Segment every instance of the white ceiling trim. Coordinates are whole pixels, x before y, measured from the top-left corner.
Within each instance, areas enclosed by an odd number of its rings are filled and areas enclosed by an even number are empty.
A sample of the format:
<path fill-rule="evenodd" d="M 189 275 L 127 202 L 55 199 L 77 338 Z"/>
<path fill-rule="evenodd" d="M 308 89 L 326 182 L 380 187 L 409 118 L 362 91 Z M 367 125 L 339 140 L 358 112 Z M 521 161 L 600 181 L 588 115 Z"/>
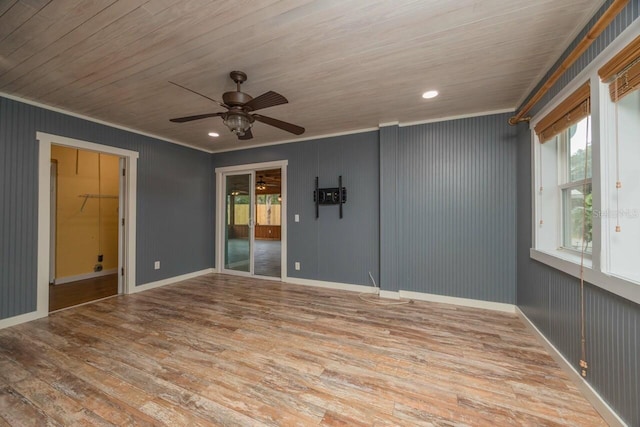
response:
<path fill-rule="evenodd" d="M 149 137 L 174 144 L 182 146 L 203 152 L 212 153 L 212 151 L 199 147 L 178 141 L 170 139 L 128 127 L 105 121 L 67 110 L 20 97 L 2 92 L 0 92 L 0 96 L 9 99 L 30 105 L 59 113 L 85 120 L 99 124 L 122 130 L 140 135 Z"/>
<path fill-rule="evenodd" d="M 257 144 L 234 148 L 230 148 L 218 150 L 208 150 L 188 144 L 131 128 L 91 117 L 48 105 L 39 102 L 0 92 L 0 96 L 16 101 L 85 120 L 141 135 L 164 141 L 211 154 L 243 150 L 298 142 L 342 136 L 374 131 L 378 130 L 382 127 L 397 125 L 401 127 L 440 122 L 482 116 L 514 112 L 515 108 L 488 111 L 417 121 L 407 122 L 393 122 L 381 123 L 376 127 L 370 127 L 341 132 L 311 136 L 307 137 L 290 139 L 263 144 Z"/>
<path fill-rule="evenodd" d="M 376 127 L 363 128 L 349 131 L 326 134 L 317 135 L 301 138 L 291 139 L 263 144 L 250 145 L 239 148 L 230 148 L 210 151 L 212 154 L 227 152 L 270 146 L 321 139 L 336 137 L 374 131 L 377 131 L 381 128 L 391 126 L 405 127 L 424 124 L 441 122 L 468 118 L 515 112 L 515 108 L 509 108 L 507 109 L 493 110 L 445 117 L 408 122 L 401 122 L 397 121 L 391 122 L 381 123 Z"/>
<path fill-rule="evenodd" d="M 454 120 L 492 115 L 507 113 L 511 113 L 515 112 L 515 107 L 504 109 L 494 110 L 472 113 L 429 119 L 418 121 L 407 122 L 403 122 L 399 123 L 399 127 L 404 127 L 425 124 L 441 122 Z"/>
<path fill-rule="evenodd" d="M 334 133 L 317 135 L 300 138 L 291 139 L 267 143 L 265 144 L 257 144 L 235 148 L 227 148 L 219 150 L 214 150 L 210 152 L 215 153 L 219 153 L 249 149 L 270 146 L 313 140 L 349 135 L 379 130 L 379 127 L 370 127 L 347 131 Z"/>

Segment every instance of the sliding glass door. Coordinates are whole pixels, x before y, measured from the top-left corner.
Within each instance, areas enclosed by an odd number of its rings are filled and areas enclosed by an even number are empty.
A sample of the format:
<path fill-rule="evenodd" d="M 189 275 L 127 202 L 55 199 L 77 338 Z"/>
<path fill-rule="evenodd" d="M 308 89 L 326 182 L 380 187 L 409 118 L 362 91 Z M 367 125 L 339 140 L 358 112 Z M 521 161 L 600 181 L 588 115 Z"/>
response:
<path fill-rule="evenodd" d="M 216 265 L 221 273 L 249 276 L 275 280 L 281 280 L 286 274 L 286 160 L 216 168 Z"/>
<path fill-rule="evenodd" d="M 231 175 L 225 175 L 225 228 L 224 251 L 224 269 L 253 274 L 253 252 L 254 206 L 252 202 L 254 195 L 254 173 L 247 173 Z"/>

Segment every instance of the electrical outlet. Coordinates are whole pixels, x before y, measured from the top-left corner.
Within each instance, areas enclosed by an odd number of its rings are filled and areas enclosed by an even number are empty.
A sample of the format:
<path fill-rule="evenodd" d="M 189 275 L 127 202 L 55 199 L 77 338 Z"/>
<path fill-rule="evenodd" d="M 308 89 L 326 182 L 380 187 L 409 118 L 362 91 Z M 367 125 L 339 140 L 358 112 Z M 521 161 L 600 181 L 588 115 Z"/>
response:
<path fill-rule="evenodd" d="M 295 270 L 300 270 L 301 268 L 300 262 L 295 262 Z"/>
<path fill-rule="evenodd" d="M 155 270 L 159 270 L 160 268 L 160 261 L 155 261 L 154 264 L 154 268 Z"/>
<path fill-rule="evenodd" d="M 295 222 L 299 222 L 300 221 L 300 217 L 299 214 L 295 214 L 294 216 L 294 220 Z"/>

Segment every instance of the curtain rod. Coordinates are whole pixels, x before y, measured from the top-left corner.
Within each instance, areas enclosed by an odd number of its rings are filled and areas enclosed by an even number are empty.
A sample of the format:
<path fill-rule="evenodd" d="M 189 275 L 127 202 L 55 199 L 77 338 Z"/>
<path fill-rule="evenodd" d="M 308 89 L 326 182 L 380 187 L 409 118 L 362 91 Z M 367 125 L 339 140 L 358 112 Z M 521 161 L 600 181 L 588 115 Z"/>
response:
<path fill-rule="evenodd" d="M 567 70 L 587 49 L 626 6 L 629 0 L 615 0 L 587 33 L 574 49 L 557 68 L 548 79 L 520 110 L 517 114 L 509 119 L 509 125 L 515 125 L 524 121 L 530 121 L 531 117 L 525 116 L 532 108 L 551 88 L 557 81 Z"/>

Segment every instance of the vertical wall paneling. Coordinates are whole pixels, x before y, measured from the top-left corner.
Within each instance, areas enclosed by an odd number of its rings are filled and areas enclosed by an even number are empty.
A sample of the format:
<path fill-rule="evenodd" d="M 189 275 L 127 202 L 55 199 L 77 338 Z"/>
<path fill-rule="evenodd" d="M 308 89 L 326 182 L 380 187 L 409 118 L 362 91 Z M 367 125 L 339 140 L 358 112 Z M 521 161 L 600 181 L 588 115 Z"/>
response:
<path fill-rule="evenodd" d="M 398 254 L 399 250 L 398 231 L 398 217 L 397 212 L 400 208 L 397 193 L 398 172 L 397 167 L 398 139 L 399 127 L 395 125 L 381 128 L 379 132 L 380 146 L 380 284 L 380 288 L 387 291 L 400 291 L 398 280 Z"/>
<path fill-rule="evenodd" d="M 287 196 L 288 227 L 287 254 L 287 273 L 289 277 L 363 285 L 370 285 L 369 272 L 377 279 L 379 271 L 379 153 L 377 131 L 355 134 L 216 154 L 212 155 L 212 168 L 288 159 Z M 313 194 L 315 176 L 319 177 L 320 185 L 326 187 L 337 187 L 339 174 L 343 176 L 343 184 L 347 189 L 348 199 L 344 207 L 344 218 L 339 220 L 338 206 L 320 206 L 320 217 L 316 221 Z M 296 261 L 301 263 L 301 270 L 296 271 L 293 266 Z M 294 214 L 299 214 L 300 222 L 294 222 Z"/>
<path fill-rule="evenodd" d="M 382 128 L 381 133 L 381 159 L 383 203 L 381 203 L 382 233 L 392 244 L 383 240 L 382 278 L 383 290 L 404 290 L 505 303 L 515 303 L 516 195 L 516 130 L 506 123 L 508 113 L 399 128 L 397 142 L 394 142 L 393 128 Z M 395 197 L 388 196 L 395 190 Z"/>
<path fill-rule="evenodd" d="M 580 319 L 579 280 L 531 259 L 529 253 L 532 243 L 531 135 L 526 125 L 518 125 L 518 193 L 517 305 L 577 370 L 580 357 Z M 640 364 L 638 356 L 640 352 L 640 306 L 632 302 L 587 283 L 585 284 L 587 357 L 589 371 L 586 380 L 629 426 L 640 426 Z M 539 111 L 626 28 L 640 16 L 640 1 L 632 0 L 615 20 L 552 88 L 534 108 L 532 115 Z M 610 4 L 608 0 L 540 83 L 546 79 L 586 33 Z"/>
<path fill-rule="evenodd" d="M 518 210 L 517 305 L 578 371 L 580 356 L 580 323 L 579 280 L 531 259 L 528 252 L 531 245 L 531 137 L 526 125 L 519 125 L 518 164 Z M 640 365 L 638 357 L 640 353 L 640 306 L 587 283 L 585 288 L 586 312 L 587 360 L 589 364 L 588 382 L 629 425 L 640 425 L 640 382 Z"/>
<path fill-rule="evenodd" d="M 212 267 L 212 252 L 210 244 L 213 218 L 210 173 L 210 154 L 114 128 L 0 97 L 0 319 L 32 312 L 36 307 L 37 239 L 38 157 L 37 131 L 138 151 L 140 155 L 138 162 L 136 284 L 142 284 Z M 153 270 L 153 260 L 161 260 L 161 270 Z"/>
<path fill-rule="evenodd" d="M 21 144 L 27 138 L 35 139 L 35 132 L 29 136 L 26 126 L 33 118 L 33 112 L 25 106 L 17 103 L 5 105 L 0 98 L 0 150 L 2 161 L 2 168 L 0 172 L 0 202 L 2 206 L 2 219 L 0 223 L 0 262 L 2 266 L 0 273 L 0 318 L 9 317 L 32 311 L 36 309 L 36 270 L 21 268 L 25 260 L 35 260 L 37 232 L 35 225 L 37 221 L 37 200 L 33 195 L 37 193 L 37 147 L 33 144 Z M 33 284 L 33 286 L 19 286 L 24 283 Z M 15 207 L 9 210 L 9 206 Z"/>

